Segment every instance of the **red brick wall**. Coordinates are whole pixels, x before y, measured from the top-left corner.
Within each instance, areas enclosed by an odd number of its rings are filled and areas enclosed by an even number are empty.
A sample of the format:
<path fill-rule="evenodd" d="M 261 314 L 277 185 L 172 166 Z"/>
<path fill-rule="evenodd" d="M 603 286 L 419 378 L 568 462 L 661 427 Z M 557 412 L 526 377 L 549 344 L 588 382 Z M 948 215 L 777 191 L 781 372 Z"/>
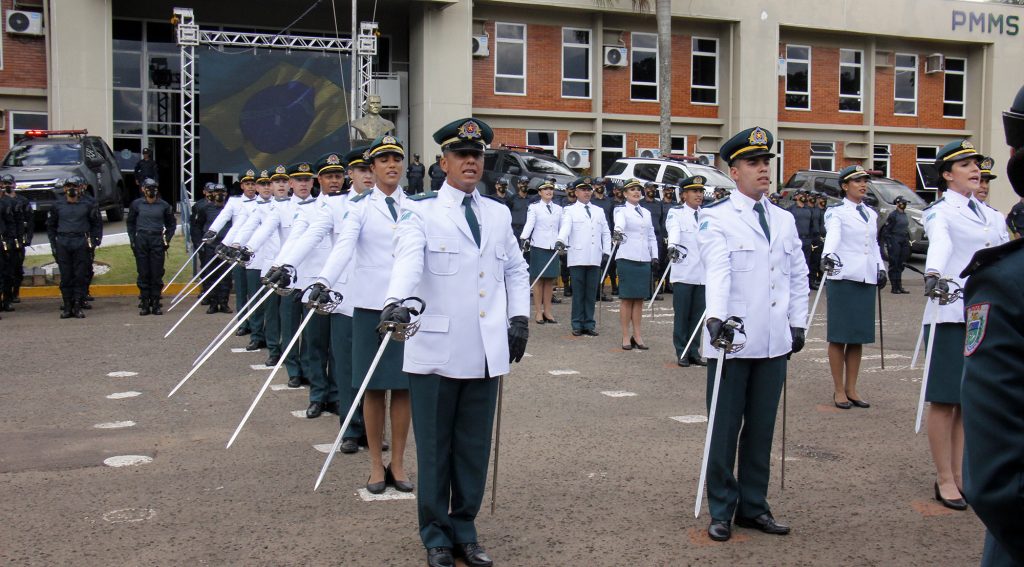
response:
<path fill-rule="evenodd" d="M 910 144 L 892 144 L 890 151 L 890 172 L 889 177 L 898 180 L 913 190 L 916 190 L 916 166 L 917 146 Z"/>
<path fill-rule="evenodd" d="M 790 110 L 785 109 L 785 76 L 779 77 L 778 86 L 778 117 L 780 121 L 858 125 L 864 123 L 863 113 L 839 112 L 839 48 L 811 46 L 811 82 L 810 111 Z M 780 44 L 780 56 L 785 57 L 785 44 Z M 863 85 L 867 85 L 868 81 L 865 75 Z"/>
<path fill-rule="evenodd" d="M 0 28 L 2 35 L 2 55 L 3 67 L 0 71 L 0 86 L 14 88 L 47 88 L 45 48 L 45 39 L 41 36 L 25 36 L 7 33 Z M 0 156 L 6 153 L 9 148 L 9 138 L 8 131 L 0 132 Z M 1 0 L 0 5 L 2 14 L 5 18 L 7 13 L 13 6 L 13 0 Z M 24 110 L 17 108 L 9 108 L 3 110 Z M 11 126 L 8 120 L 7 128 Z"/>
<path fill-rule="evenodd" d="M 784 153 L 783 160 L 783 165 L 784 173 L 782 176 L 784 182 L 790 178 L 797 170 L 809 169 L 810 157 L 810 140 L 785 139 L 783 149 Z"/>
<path fill-rule="evenodd" d="M 880 126 L 891 126 L 927 128 L 965 129 L 965 119 L 943 119 L 944 73 L 924 74 L 924 54 L 918 52 L 917 95 L 917 116 L 898 116 L 894 114 L 894 89 L 895 67 L 880 67 L 876 69 L 875 116 L 875 123 Z"/>

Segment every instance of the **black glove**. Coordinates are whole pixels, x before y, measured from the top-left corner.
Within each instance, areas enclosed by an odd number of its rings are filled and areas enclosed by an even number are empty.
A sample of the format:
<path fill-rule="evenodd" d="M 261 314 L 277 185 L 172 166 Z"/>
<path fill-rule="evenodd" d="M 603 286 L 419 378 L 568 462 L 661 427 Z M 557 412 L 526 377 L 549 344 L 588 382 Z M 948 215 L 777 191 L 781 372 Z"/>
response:
<path fill-rule="evenodd" d="M 330 296 L 327 286 L 319 282 L 318 282 L 311 285 L 309 289 L 308 302 L 312 304 L 315 303 L 328 303 L 330 300 Z M 268 275 L 268 281 L 269 279 L 269 273 Z"/>
<path fill-rule="evenodd" d="M 130 242 L 129 240 L 131 250 L 134 252 L 136 251 L 136 243 L 134 239 L 130 239 Z"/>
<path fill-rule="evenodd" d="M 397 302 L 393 302 L 386 305 L 382 311 L 380 318 L 381 322 L 406 324 L 411 322 L 411 316 L 410 309 Z"/>
<path fill-rule="evenodd" d="M 530 251 L 531 247 L 530 241 L 528 240 L 523 240 L 521 246 L 521 251 L 525 253 Z"/>
<path fill-rule="evenodd" d="M 824 255 L 821 260 L 820 267 L 823 272 L 830 272 L 834 270 L 836 263 L 834 259 L 828 255 Z"/>
<path fill-rule="evenodd" d="M 202 242 L 208 242 L 212 240 L 216 237 L 217 233 L 211 230 L 208 230 L 203 234 L 202 238 Z"/>
<path fill-rule="evenodd" d="M 228 258 L 228 247 L 222 243 L 216 246 L 215 250 L 215 254 L 223 258 Z"/>
<path fill-rule="evenodd" d="M 730 343 L 734 340 L 734 331 L 724 326 L 724 322 L 719 319 L 715 318 L 708 318 L 706 322 L 706 327 L 708 331 L 711 343 L 714 344 L 718 340 L 723 339 Z"/>
<path fill-rule="evenodd" d="M 555 245 L 555 251 L 560 255 L 565 255 L 566 253 L 566 244 L 560 241 L 557 241 Z"/>
<path fill-rule="evenodd" d="M 795 354 L 801 351 L 805 344 L 805 329 L 797 327 L 791 327 L 791 333 L 792 341 L 791 352 Z"/>
<path fill-rule="evenodd" d="M 877 287 L 880 289 L 884 289 L 888 282 L 887 274 L 885 270 L 879 269 L 877 273 Z"/>
<path fill-rule="evenodd" d="M 670 262 L 678 262 L 685 257 L 681 249 L 677 247 L 673 246 L 669 248 L 668 255 Z"/>
<path fill-rule="evenodd" d="M 292 282 L 289 269 L 291 266 L 286 264 L 286 265 L 272 267 L 268 272 L 265 279 L 267 284 L 282 288 L 286 288 L 290 286 Z M 322 284 L 316 284 L 322 286 Z"/>
<path fill-rule="evenodd" d="M 170 247 L 171 246 L 170 243 L 164 243 L 163 246 L 163 250 L 166 252 Z"/>
<path fill-rule="evenodd" d="M 619 230 L 613 230 L 611 236 L 611 241 L 614 243 L 621 243 L 624 239 L 624 234 Z"/>
<path fill-rule="evenodd" d="M 244 246 L 238 249 L 237 257 L 240 262 L 247 264 L 251 261 L 254 255 L 254 251 L 246 246 Z"/>
<path fill-rule="evenodd" d="M 948 293 L 948 283 L 941 280 L 937 274 L 931 273 L 925 275 L 924 279 L 925 281 L 925 296 L 932 297 L 936 296 L 937 292 L 942 293 Z"/>
<path fill-rule="evenodd" d="M 509 354 L 510 358 L 509 362 L 520 362 L 524 355 L 529 335 L 528 320 L 526 316 L 515 316 L 510 319 L 510 324 L 508 330 Z"/>

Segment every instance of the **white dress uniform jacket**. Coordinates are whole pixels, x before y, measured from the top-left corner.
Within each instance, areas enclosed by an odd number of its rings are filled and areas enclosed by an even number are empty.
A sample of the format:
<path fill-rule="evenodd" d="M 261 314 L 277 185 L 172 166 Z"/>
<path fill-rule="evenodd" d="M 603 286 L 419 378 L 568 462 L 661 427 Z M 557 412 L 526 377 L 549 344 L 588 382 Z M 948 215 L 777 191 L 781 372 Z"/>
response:
<path fill-rule="evenodd" d="M 727 198 L 701 209 L 699 217 L 698 241 L 702 260 L 707 272 L 706 296 L 707 317 L 723 320 L 735 315 L 743 320 L 747 340 L 743 349 L 733 354 L 727 354 L 727 358 L 764 358 L 781 356 L 790 352 L 792 345 L 791 327 L 806 328 L 809 287 L 807 277 L 808 271 L 793 216 L 764 198 L 760 201 L 764 207 L 771 235 L 771 242 L 766 238 L 753 208 L 755 201 L 736 190 Z M 704 333 L 703 345 L 705 356 L 715 356 L 718 351 L 711 347 L 709 333 Z M 737 333 L 737 343 L 745 340 Z"/>
<path fill-rule="evenodd" d="M 634 205 L 628 204 L 616 206 L 613 212 L 613 220 L 616 230 L 622 232 L 624 237 L 616 253 L 616 259 L 630 260 L 641 262 L 649 262 L 658 256 L 657 240 L 650 212 L 639 204 Z"/>
<path fill-rule="evenodd" d="M 840 279 L 877 285 L 877 271 L 885 269 L 877 239 L 877 213 L 866 205 L 861 205 L 863 212 L 868 216 L 866 221 L 857 210 L 857 205 L 844 197 L 842 203 L 827 208 L 824 216 L 826 236 L 821 255 L 833 254 L 839 258 L 843 268 L 834 276 L 827 276 L 827 279 Z"/>
<path fill-rule="evenodd" d="M 563 211 L 562 207 L 553 202 L 545 204 L 542 200 L 529 205 L 527 212 L 527 219 L 520 237 L 521 240 L 530 240 L 532 247 L 550 250 L 554 249 L 558 236 Z"/>
<path fill-rule="evenodd" d="M 672 283 L 683 283 L 695 285 L 704 285 L 706 281 L 705 272 L 697 239 L 698 225 L 697 217 L 698 209 L 694 209 L 686 205 L 671 207 L 666 218 L 666 229 L 669 246 L 681 246 L 686 248 L 686 257 L 678 262 L 672 263 L 669 279 Z"/>
<path fill-rule="evenodd" d="M 285 201 L 276 201 L 272 203 L 270 209 L 249 241 L 248 247 L 258 249 L 266 243 L 275 234 L 281 244 L 276 258 L 268 264 L 267 268 L 272 266 L 279 265 L 277 261 L 290 238 L 300 236 L 302 232 L 294 230 L 303 210 L 316 206 L 316 200 L 312 197 L 308 197 L 304 200 L 294 195 Z M 297 278 L 289 285 L 293 289 L 303 289 L 312 282 L 313 278 L 312 270 L 318 269 L 319 265 L 312 262 L 312 254 L 295 266 Z"/>
<path fill-rule="evenodd" d="M 924 227 L 930 243 L 926 259 L 926 272 L 938 273 L 943 277 L 950 277 L 962 287 L 967 281 L 959 275 L 979 249 L 1000 245 L 1008 241 L 1009 237 L 1001 215 L 993 209 L 971 197 L 966 197 L 952 190 L 947 190 L 943 197 L 924 210 Z M 962 298 L 939 308 L 938 323 L 964 323 L 964 308 Z M 926 306 L 924 320 L 925 324 L 932 323 L 937 302 L 929 301 Z M 970 209 L 968 202 L 973 202 L 979 215 Z"/>
<path fill-rule="evenodd" d="M 334 195 L 321 194 L 316 203 L 303 207 L 292 229 L 293 234 L 277 259 L 277 265 L 289 264 L 295 266 L 303 289 L 316 282 L 322 283 L 330 289 L 341 293 L 345 299 L 332 312 L 351 316 L 354 308 L 347 296 L 348 270 L 344 271 L 333 281 L 322 280 L 318 277 L 330 254 L 342 228 L 343 220 L 349 208 L 350 193 Z M 305 267 L 301 273 L 299 266 Z"/>
<path fill-rule="evenodd" d="M 278 201 L 273 197 L 267 200 L 257 199 L 255 208 L 240 229 L 234 236 L 236 244 L 247 246 L 254 251 L 253 259 L 245 268 L 257 270 L 262 274 L 268 270 L 280 249 L 280 241 L 277 235 L 273 234 L 258 248 L 249 245 L 251 238 L 270 214 L 274 203 Z"/>
<path fill-rule="evenodd" d="M 403 370 L 410 373 L 435 374 L 457 380 L 485 377 L 485 364 L 491 377 L 507 374 L 509 370 L 508 321 L 513 316 L 528 316 L 530 295 L 528 270 L 511 227 L 511 216 L 508 206 L 473 192 L 473 207 L 480 226 L 481 242 L 479 248 L 472 235 L 462 204 L 466 194 L 444 182 L 434 197 L 408 200 L 395 233 L 395 263 L 387 293 L 388 302 L 413 296 L 422 298 L 426 304 L 418 332 L 406 342 Z M 598 209 L 595 216 L 604 217 Z"/>
<path fill-rule="evenodd" d="M 348 270 L 359 275 L 348 284 L 348 296 L 354 308 L 381 310 L 385 304 L 387 290 L 395 260 L 393 255 L 394 237 L 398 222 L 392 216 L 386 201 L 387 194 L 375 187 L 351 201 L 349 209 L 343 221 L 340 233 L 327 262 L 323 267 L 318 278 L 321 282 L 335 280 L 342 273 Z M 394 206 L 400 218 L 408 198 L 400 186 L 391 196 L 395 201 Z"/>
<path fill-rule="evenodd" d="M 221 241 L 229 246 L 232 241 L 228 239 L 234 230 L 241 227 L 256 201 L 255 197 L 250 199 L 243 195 L 228 198 L 227 202 L 214 221 L 211 225 L 209 230 L 219 232 L 228 222 L 232 222 L 232 227 Z"/>
<path fill-rule="evenodd" d="M 568 267 L 579 266 L 601 266 L 602 254 L 611 254 L 610 232 L 603 209 L 593 204 L 585 205 L 578 201 L 564 208 L 557 240 L 565 244 L 567 248 L 567 263 Z"/>

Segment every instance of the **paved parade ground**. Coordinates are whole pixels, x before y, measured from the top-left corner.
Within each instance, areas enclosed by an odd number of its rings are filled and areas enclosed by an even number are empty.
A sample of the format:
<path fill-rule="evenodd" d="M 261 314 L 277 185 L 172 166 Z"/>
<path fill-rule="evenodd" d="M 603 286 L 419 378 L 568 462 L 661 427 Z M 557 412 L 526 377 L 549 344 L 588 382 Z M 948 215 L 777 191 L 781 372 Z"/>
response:
<path fill-rule="evenodd" d="M 714 544 L 706 535 L 708 512 L 692 517 L 705 429 L 705 369 L 676 367 L 671 346 L 671 295 L 643 322 L 649 352 L 620 350 L 616 304 L 606 304 L 600 337 L 571 337 L 567 302 L 554 306 L 559 325 L 532 325 L 528 353 L 505 382 L 497 511 L 489 513 L 490 483 L 478 523 L 482 543 L 500 565 L 977 565 L 981 555 L 984 528 L 972 512 L 953 512 L 933 501 L 934 472 L 925 435 L 912 432 L 922 370 L 908 370 L 924 302 L 920 281 L 907 272 L 910 295 L 884 293 L 886 369 L 881 371 L 878 344 L 866 346 L 859 390 L 872 408 L 844 410 L 833 407 L 824 340 L 824 297 L 804 350 L 790 362 L 785 491 L 780 488 L 782 417 L 776 429 L 770 499 L 776 518 L 794 528 L 785 538 L 735 527 L 732 541 Z M 311 489 L 339 425 L 335 415 L 305 420 L 308 390 L 287 390 L 283 370 L 231 450 L 223 446 L 269 372 L 260 366 L 267 354 L 222 350 L 171 399 L 166 395 L 229 316 L 196 312 L 168 339 L 160 338 L 184 309 L 162 316 L 138 317 L 134 298 L 98 299 L 85 320 L 58 320 L 57 299 L 26 299 L 0 322 L 6 348 L 0 394 L 0 484 L 6 520 L 0 524 L 0 562 L 17 565 L 422 565 L 426 558 L 417 533 L 415 502 L 389 489 L 383 500 L 365 501 L 360 494 L 369 470 L 366 453 L 337 456 L 319 492 Z M 408 469 L 415 483 L 415 449 L 410 445 Z M 247 338 L 233 338 L 226 345 L 241 351 Z M 122 466 L 129 455 L 144 463 Z"/>

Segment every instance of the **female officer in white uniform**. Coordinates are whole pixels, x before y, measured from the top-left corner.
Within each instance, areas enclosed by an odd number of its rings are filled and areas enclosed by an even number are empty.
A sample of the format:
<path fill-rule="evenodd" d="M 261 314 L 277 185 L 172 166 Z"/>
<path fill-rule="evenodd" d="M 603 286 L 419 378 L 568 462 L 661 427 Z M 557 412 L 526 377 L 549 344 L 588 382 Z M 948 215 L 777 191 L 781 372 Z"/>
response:
<path fill-rule="evenodd" d="M 864 203 L 869 175 L 860 164 L 844 168 L 839 173 L 840 184 L 845 196 L 842 202 L 829 208 L 824 216 L 826 233 L 822 259 L 822 272 L 828 272 L 838 259 L 842 266 L 837 275 L 827 276 L 828 356 L 834 386 L 833 403 L 841 409 L 849 409 L 854 405 L 866 409 L 871 405 L 861 399 L 856 388 L 863 346 L 874 342 L 875 306 L 876 286 L 883 287 L 887 279 L 885 268 L 877 241 L 877 214 Z"/>
<path fill-rule="evenodd" d="M 924 227 L 929 241 L 925 272 L 925 294 L 935 289 L 940 278 L 951 277 L 956 284 L 965 285 L 966 279 L 959 276 L 977 250 L 1008 242 L 1008 236 L 1000 214 L 972 197 L 981 183 L 980 155 L 969 141 L 964 140 L 950 143 L 940 149 L 936 161 L 940 173 L 939 188 L 946 191 L 944 196 L 925 209 Z M 932 299 L 926 305 L 924 320 L 926 324 L 937 321 L 925 398 L 930 404 L 927 417 L 929 443 L 936 469 L 935 498 L 945 506 L 964 511 L 967 506 L 962 497 L 963 432 L 960 405 L 960 388 L 964 362 L 963 348 L 966 335 L 963 300 L 959 299 L 941 307 Z M 929 335 L 925 327 L 925 341 Z"/>
<path fill-rule="evenodd" d="M 639 180 L 631 179 L 622 187 L 626 203 L 615 208 L 613 214 L 615 231 L 622 234 L 623 238 L 617 253 L 618 275 L 619 273 L 620 321 L 623 350 L 648 349 L 642 338 L 640 327 L 643 309 L 643 302 L 650 294 L 649 283 L 652 275 L 652 263 L 658 272 L 657 241 L 650 212 L 639 204 L 642 197 L 643 185 Z"/>
<path fill-rule="evenodd" d="M 541 200 L 531 204 L 527 211 L 527 219 L 520 240 L 530 240 L 529 271 L 531 281 L 539 279 L 533 297 L 536 324 L 557 323 L 553 316 L 551 306 L 555 282 L 560 272 L 560 260 L 550 260 L 556 253 L 555 249 L 563 209 L 553 202 L 554 186 L 549 180 L 537 187 Z M 542 273 L 545 265 L 549 266 Z"/>

